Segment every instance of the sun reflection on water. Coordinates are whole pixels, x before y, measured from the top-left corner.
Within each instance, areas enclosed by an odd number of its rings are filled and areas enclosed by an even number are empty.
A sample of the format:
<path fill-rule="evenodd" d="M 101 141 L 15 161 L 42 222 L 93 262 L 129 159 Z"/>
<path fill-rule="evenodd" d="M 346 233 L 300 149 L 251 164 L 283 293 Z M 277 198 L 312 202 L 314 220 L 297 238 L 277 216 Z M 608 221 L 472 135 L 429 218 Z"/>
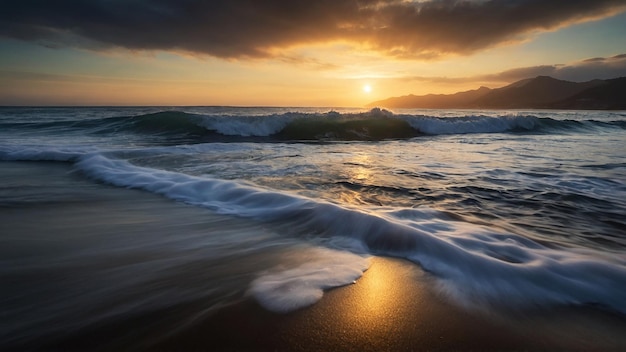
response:
<path fill-rule="evenodd" d="M 366 181 L 371 179 L 373 174 L 372 169 L 372 157 L 368 154 L 357 154 L 347 162 L 345 163 L 348 167 L 347 174 L 349 178 L 350 182 L 359 182 Z"/>
<path fill-rule="evenodd" d="M 343 173 L 349 187 L 354 188 L 355 189 L 342 189 L 337 195 L 337 199 L 342 203 L 346 204 L 359 205 L 368 204 L 367 200 L 363 198 L 363 193 L 361 188 L 368 186 L 371 182 L 373 177 L 372 164 L 373 163 L 372 158 L 369 154 L 359 153 L 352 156 L 350 159 L 343 162 L 345 169 Z"/>

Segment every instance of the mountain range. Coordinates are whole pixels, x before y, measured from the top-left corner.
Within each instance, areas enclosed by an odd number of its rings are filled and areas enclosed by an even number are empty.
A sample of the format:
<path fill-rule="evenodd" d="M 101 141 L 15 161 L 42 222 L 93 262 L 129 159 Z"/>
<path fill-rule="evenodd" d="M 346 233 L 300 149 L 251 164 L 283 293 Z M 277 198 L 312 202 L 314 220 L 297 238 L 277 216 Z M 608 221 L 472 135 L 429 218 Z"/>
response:
<path fill-rule="evenodd" d="M 366 106 L 370 107 L 403 108 L 447 108 L 490 109 L 583 109 L 606 110 L 621 110 L 626 109 L 626 77 L 605 80 L 597 79 L 585 82 L 573 82 L 557 79 L 547 76 L 536 76 L 538 77 L 521 80 L 503 87 L 493 89 L 485 87 L 453 94 L 431 94 L 418 96 L 410 95 L 390 98 L 373 102 Z"/>

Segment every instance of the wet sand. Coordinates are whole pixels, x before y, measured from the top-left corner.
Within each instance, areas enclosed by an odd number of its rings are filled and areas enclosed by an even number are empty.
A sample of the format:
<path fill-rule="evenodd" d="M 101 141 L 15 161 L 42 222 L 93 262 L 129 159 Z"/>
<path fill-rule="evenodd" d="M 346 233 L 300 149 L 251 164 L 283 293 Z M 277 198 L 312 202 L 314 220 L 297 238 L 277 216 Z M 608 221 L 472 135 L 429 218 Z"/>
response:
<path fill-rule="evenodd" d="M 241 298 L 235 303 L 208 310 L 204 301 L 194 301 L 119 321 L 106 322 L 62 337 L 14 345 L 16 350 L 140 350 L 167 351 L 253 350 L 284 351 L 354 351 L 513 350 L 626 351 L 626 317 L 591 308 L 572 307 L 542 308 L 534 311 L 501 313 L 469 311 L 454 304 L 433 289 L 436 285 L 435 279 L 415 265 L 400 259 L 374 257 L 370 268 L 357 283 L 328 291 L 320 301 L 312 306 L 286 314 L 276 314 L 263 309 L 250 297 L 245 294 L 247 287 L 241 286 Z M 71 166 L 60 163 L 43 164 L 6 163 L 1 165 L 3 183 L 18 178 L 20 174 L 29 173 L 34 186 L 33 171 L 41 175 L 42 185 L 66 187 L 68 182 L 77 184 L 72 194 L 48 194 L 47 198 L 55 196 L 67 204 L 69 196 L 76 208 L 57 209 L 54 204 L 31 207 L 12 207 L 9 201 L 4 203 L 0 216 L 3 234 L 23 235 L 51 230 L 61 233 L 67 226 L 63 214 L 81 218 L 81 233 L 88 227 L 102 231 L 175 231 L 205 226 L 196 220 L 199 213 L 206 217 L 207 211 L 178 203 L 144 192 L 120 189 L 81 180 L 81 176 L 69 173 Z M 39 189 L 33 191 L 34 202 L 43 193 Z"/>
<path fill-rule="evenodd" d="M 330 290 L 316 305 L 288 314 L 276 314 L 265 311 L 251 300 L 222 309 L 202 323 L 155 346 L 154 350 L 270 350 L 295 351 L 398 351 L 469 350 L 473 351 L 496 350 L 519 351 L 542 350 L 617 351 L 626 349 L 626 321 L 623 317 L 592 310 L 574 308 L 501 316 L 494 313 L 467 311 L 449 303 L 429 288 L 433 283 L 433 278 L 412 264 L 402 260 L 387 258 L 374 258 L 372 266 L 356 284 Z"/>

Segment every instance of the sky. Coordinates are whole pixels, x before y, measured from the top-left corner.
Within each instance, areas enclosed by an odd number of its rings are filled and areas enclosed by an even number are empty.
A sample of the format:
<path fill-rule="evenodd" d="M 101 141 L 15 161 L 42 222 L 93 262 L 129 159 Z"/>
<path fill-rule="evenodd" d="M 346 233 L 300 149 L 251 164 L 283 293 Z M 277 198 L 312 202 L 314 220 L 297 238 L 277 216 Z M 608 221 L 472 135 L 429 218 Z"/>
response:
<path fill-rule="evenodd" d="M 543 75 L 573 81 L 626 77 L 626 0 L 218 0 L 0 0 L 0 105 L 65 105 L 176 105 L 286 106 L 359 107 L 380 99 L 411 94 L 448 94 L 486 86 L 494 89 L 522 79 Z"/>

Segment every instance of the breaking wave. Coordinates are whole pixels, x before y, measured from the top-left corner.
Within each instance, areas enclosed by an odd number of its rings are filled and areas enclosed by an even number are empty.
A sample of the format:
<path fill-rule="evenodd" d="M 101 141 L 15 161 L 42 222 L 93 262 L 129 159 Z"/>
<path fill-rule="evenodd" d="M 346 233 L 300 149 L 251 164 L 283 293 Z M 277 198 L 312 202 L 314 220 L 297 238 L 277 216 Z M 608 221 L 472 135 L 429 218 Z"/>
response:
<path fill-rule="evenodd" d="M 209 141 L 213 138 L 220 141 L 261 138 L 265 141 L 290 141 L 327 140 L 332 141 L 355 140 L 373 141 L 389 139 L 407 139 L 425 135 L 488 133 L 556 133 L 603 129 L 626 129 L 626 124 L 622 121 L 587 121 L 559 120 L 531 115 L 503 115 L 497 116 L 475 115 L 464 115 L 449 117 L 442 117 L 426 115 L 396 114 L 386 110 L 376 108 L 369 111 L 357 113 L 341 113 L 333 111 L 322 113 L 290 112 L 261 115 L 210 115 L 189 113 L 180 111 L 164 111 L 134 116 L 118 117 L 110 117 L 98 120 L 15 123 L 2 124 L 3 128 L 16 130 L 45 129 L 57 130 L 61 129 L 82 131 L 93 134 L 103 134 L 124 132 L 150 135 L 204 137 L 203 142 Z"/>

